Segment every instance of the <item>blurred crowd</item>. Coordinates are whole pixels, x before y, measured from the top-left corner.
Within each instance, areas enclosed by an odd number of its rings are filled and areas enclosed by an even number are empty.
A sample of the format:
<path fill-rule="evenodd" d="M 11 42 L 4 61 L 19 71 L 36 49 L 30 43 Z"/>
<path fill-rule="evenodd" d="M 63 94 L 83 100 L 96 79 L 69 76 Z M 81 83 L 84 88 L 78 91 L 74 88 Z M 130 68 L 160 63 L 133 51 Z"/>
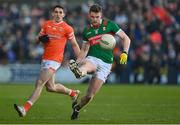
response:
<path fill-rule="evenodd" d="M 127 33 L 131 40 L 131 47 L 129 53 L 129 60 L 127 65 L 123 66 L 119 64 L 119 56 L 122 50 L 122 43 L 118 42 L 116 47 L 114 50 L 115 59 L 112 70 L 114 74 L 115 80 L 111 80 L 114 82 L 124 82 L 147 83 L 177 83 L 179 78 L 180 72 L 180 4 L 179 0 L 124 0 L 116 1 L 100 0 L 95 2 L 91 0 L 80 3 L 73 4 L 73 0 L 68 2 L 64 0 L 56 1 L 51 1 L 37 0 L 36 3 L 32 3 L 28 0 L 27 3 L 21 2 L 1 2 L 0 7 L 0 64 L 19 63 L 40 63 L 43 50 L 42 45 L 36 43 L 37 36 L 44 21 L 51 18 L 51 10 L 50 9 L 53 5 L 60 4 L 66 8 L 66 15 L 65 20 L 74 27 L 75 33 L 80 46 L 81 46 L 83 27 L 88 23 L 87 16 L 89 6 L 96 2 L 102 5 L 104 11 L 103 13 L 105 17 L 114 21 Z M 70 44 L 69 43 L 66 47 L 64 66 L 69 59 L 74 57 Z M 116 41 L 122 41 L 118 37 Z"/>

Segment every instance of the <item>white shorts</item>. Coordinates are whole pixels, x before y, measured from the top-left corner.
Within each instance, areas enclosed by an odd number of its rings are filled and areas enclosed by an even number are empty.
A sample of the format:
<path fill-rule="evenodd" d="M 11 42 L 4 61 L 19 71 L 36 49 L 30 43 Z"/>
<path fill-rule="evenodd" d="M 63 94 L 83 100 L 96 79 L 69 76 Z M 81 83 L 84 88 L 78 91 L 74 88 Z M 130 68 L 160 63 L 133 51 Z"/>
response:
<path fill-rule="evenodd" d="M 112 64 L 106 63 L 101 60 L 101 59 L 94 57 L 90 56 L 89 55 L 86 59 L 93 63 L 97 68 L 97 69 L 93 76 L 94 76 L 102 80 L 104 81 L 102 82 L 105 82 L 108 76 L 111 72 L 111 70 Z"/>
<path fill-rule="evenodd" d="M 54 72 L 57 71 L 57 70 L 61 65 L 62 64 L 52 60 L 42 60 L 41 65 L 41 69 L 52 69 Z"/>

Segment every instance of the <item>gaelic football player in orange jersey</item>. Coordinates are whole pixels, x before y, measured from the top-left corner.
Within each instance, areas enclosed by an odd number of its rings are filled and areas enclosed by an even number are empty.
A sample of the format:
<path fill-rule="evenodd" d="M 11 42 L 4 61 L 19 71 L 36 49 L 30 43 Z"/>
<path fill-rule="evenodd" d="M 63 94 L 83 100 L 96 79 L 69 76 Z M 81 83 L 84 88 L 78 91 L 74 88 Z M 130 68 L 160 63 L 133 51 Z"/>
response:
<path fill-rule="evenodd" d="M 57 71 L 60 66 L 63 59 L 64 50 L 67 40 L 71 42 L 74 52 L 76 56 L 77 57 L 80 51 L 80 49 L 75 38 L 73 28 L 65 22 L 64 23 L 63 19 L 65 15 L 64 10 L 62 6 L 56 5 L 58 6 L 53 7 L 52 14 L 53 19 L 51 20 L 46 21 L 42 27 L 38 37 L 39 41 L 43 43 L 44 47 L 44 52 L 42 57 L 42 61 L 40 74 L 36 82 L 35 88 L 32 94 L 25 104 L 22 106 L 20 106 L 16 104 L 14 104 L 14 108 L 15 108 L 19 115 L 19 116 L 24 117 L 27 113 L 33 104 L 37 101 L 41 94 L 43 87 L 46 86 L 47 91 L 52 92 L 60 93 L 68 95 L 72 98 L 73 103 L 76 101 L 80 93 L 80 91 L 78 90 L 74 90 L 67 88 L 61 84 L 55 84 L 55 72 Z"/>

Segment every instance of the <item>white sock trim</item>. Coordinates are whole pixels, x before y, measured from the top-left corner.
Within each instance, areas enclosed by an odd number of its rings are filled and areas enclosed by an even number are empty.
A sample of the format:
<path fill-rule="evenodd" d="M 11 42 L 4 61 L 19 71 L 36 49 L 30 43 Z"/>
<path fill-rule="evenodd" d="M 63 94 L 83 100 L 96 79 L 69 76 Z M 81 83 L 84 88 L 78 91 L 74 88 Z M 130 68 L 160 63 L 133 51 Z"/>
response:
<path fill-rule="evenodd" d="M 72 92 L 72 89 L 70 89 L 69 94 L 70 96 Z"/>
<path fill-rule="evenodd" d="M 34 104 L 32 102 L 28 100 L 27 102 L 32 106 Z"/>

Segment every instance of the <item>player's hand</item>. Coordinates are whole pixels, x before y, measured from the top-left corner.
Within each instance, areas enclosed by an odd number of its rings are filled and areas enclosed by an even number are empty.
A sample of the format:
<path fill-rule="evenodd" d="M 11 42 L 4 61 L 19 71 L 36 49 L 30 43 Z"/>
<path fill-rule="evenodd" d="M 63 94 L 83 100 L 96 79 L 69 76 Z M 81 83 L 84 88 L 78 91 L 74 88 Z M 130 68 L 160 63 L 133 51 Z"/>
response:
<path fill-rule="evenodd" d="M 45 43 L 49 42 L 49 36 L 47 35 L 41 35 L 43 36 L 39 36 L 39 41 L 43 42 L 41 43 Z"/>
<path fill-rule="evenodd" d="M 120 56 L 120 64 L 127 64 L 128 55 L 127 52 L 123 51 Z"/>

